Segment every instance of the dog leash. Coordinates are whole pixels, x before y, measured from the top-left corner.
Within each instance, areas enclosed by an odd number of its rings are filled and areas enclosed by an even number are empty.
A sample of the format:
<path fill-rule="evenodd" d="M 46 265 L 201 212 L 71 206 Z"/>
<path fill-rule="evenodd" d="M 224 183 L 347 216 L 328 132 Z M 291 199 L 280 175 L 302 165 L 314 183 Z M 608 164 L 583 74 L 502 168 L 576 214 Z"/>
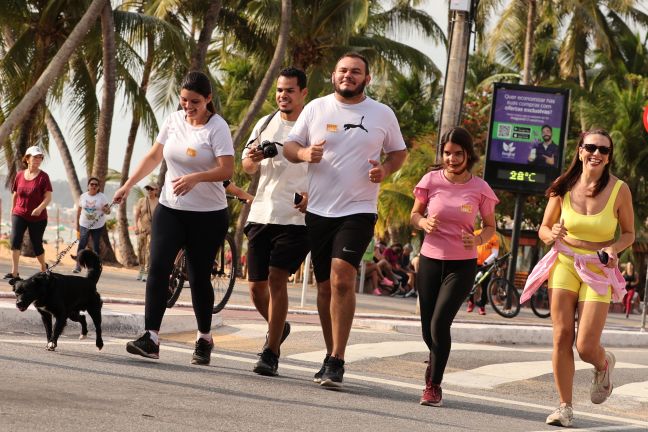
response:
<path fill-rule="evenodd" d="M 61 261 L 64 256 L 73 248 L 75 244 L 79 242 L 79 238 L 77 238 L 72 242 L 62 251 L 58 254 L 56 260 L 52 265 L 47 267 L 46 273 L 50 273 Z M 93 221 L 87 229 L 91 230 L 94 225 L 98 222 L 100 218 Z M 119 203 L 113 202 L 109 205 L 109 212 L 113 207 Z M 96 253 L 99 254 L 98 250 Z"/>

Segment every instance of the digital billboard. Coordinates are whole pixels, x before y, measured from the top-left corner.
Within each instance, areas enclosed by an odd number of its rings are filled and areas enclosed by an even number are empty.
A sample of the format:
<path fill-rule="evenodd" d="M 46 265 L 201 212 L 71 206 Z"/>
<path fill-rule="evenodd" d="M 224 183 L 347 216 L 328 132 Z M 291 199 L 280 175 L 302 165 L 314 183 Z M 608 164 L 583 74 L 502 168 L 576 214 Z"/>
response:
<path fill-rule="evenodd" d="M 504 83 L 495 83 L 494 89 L 489 127 L 484 178 L 492 188 L 530 194 L 543 193 L 551 183 L 562 171 L 564 155 L 564 146 L 569 108 L 569 90 L 517 85 Z"/>

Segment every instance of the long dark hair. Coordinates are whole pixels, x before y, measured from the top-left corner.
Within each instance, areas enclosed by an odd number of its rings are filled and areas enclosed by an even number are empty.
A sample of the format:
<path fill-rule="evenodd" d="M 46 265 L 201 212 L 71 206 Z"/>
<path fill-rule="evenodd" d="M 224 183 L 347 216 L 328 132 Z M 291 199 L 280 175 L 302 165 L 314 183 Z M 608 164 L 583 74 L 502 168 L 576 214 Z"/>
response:
<path fill-rule="evenodd" d="M 566 172 L 556 179 L 547 190 L 545 196 L 552 197 L 558 196 L 563 197 L 567 192 L 573 188 L 582 173 L 582 162 L 579 158 L 579 153 L 578 149 L 582 147 L 586 136 L 591 135 L 600 135 L 606 137 L 610 143 L 610 152 L 608 158 L 609 163 L 605 165 L 603 173 L 597 182 L 591 196 L 594 197 L 600 193 L 608 185 L 610 178 L 610 166 L 613 160 L 613 141 L 608 132 L 603 129 L 593 129 L 581 134 L 577 148 L 571 163 Z"/>
<path fill-rule="evenodd" d="M 457 126 L 452 128 L 442 135 L 440 142 L 440 154 L 443 154 L 445 144 L 451 142 L 460 146 L 466 154 L 467 162 L 466 170 L 470 171 L 477 161 L 478 163 L 479 157 L 475 150 L 472 136 L 465 128 Z M 442 161 L 432 166 L 431 170 L 433 171 L 442 169 L 444 166 Z"/>
<path fill-rule="evenodd" d="M 196 92 L 206 98 L 212 95 L 212 86 L 209 77 L 205 74 L 199 71 L 190 71 L 184 78 L 180 88 Z M 215 113 L 216 110 L 212 99 L 207 104 L 207 108 L 211 113 Z"/>

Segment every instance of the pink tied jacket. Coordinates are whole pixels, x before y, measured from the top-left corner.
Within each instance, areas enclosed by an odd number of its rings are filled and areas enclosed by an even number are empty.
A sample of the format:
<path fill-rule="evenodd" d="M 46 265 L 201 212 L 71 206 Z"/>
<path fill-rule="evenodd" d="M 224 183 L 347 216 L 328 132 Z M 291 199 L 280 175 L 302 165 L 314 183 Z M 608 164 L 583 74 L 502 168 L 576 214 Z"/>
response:
<path fill-rule="evenodd" d="M 521 303 L 526 302 L 548 278 L 551 270 L 560 253 L 573 257 L 576 271 L 582 280 L 596 291 L 599 295 L 606 295 L 608 286 L 612 285 L 612 299 L 616 302 L 621 301 L 626 293 L 625 282 L 618 268 L 610 268 L 603 265 L 599 260 L 597 254 L 580 254 L 576 253 L 564 245 L 560 241 L 556 241 L 554 245 L 551 249 L 536 265 L 528 277 L 521 298 Z M 602 270 L 603 274 L 595 273 L 588 268 L 586 264 L 594 264 Z"/>

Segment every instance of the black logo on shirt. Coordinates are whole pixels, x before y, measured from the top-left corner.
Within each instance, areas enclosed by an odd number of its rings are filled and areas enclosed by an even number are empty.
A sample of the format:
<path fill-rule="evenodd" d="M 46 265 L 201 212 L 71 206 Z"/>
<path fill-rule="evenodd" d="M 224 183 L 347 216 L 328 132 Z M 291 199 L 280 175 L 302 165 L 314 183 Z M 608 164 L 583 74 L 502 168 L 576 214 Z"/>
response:
<path fill-rule="evenodd" d="M 359 124 L 353 124 L 347 123 L 349 124 L 344 124 L 344 129 L 345 131 L 353 128 L 360 128 L 366 132 L 368 133 L 368 131 L 362 124 L 364 117 L 363 115 Z"/>

